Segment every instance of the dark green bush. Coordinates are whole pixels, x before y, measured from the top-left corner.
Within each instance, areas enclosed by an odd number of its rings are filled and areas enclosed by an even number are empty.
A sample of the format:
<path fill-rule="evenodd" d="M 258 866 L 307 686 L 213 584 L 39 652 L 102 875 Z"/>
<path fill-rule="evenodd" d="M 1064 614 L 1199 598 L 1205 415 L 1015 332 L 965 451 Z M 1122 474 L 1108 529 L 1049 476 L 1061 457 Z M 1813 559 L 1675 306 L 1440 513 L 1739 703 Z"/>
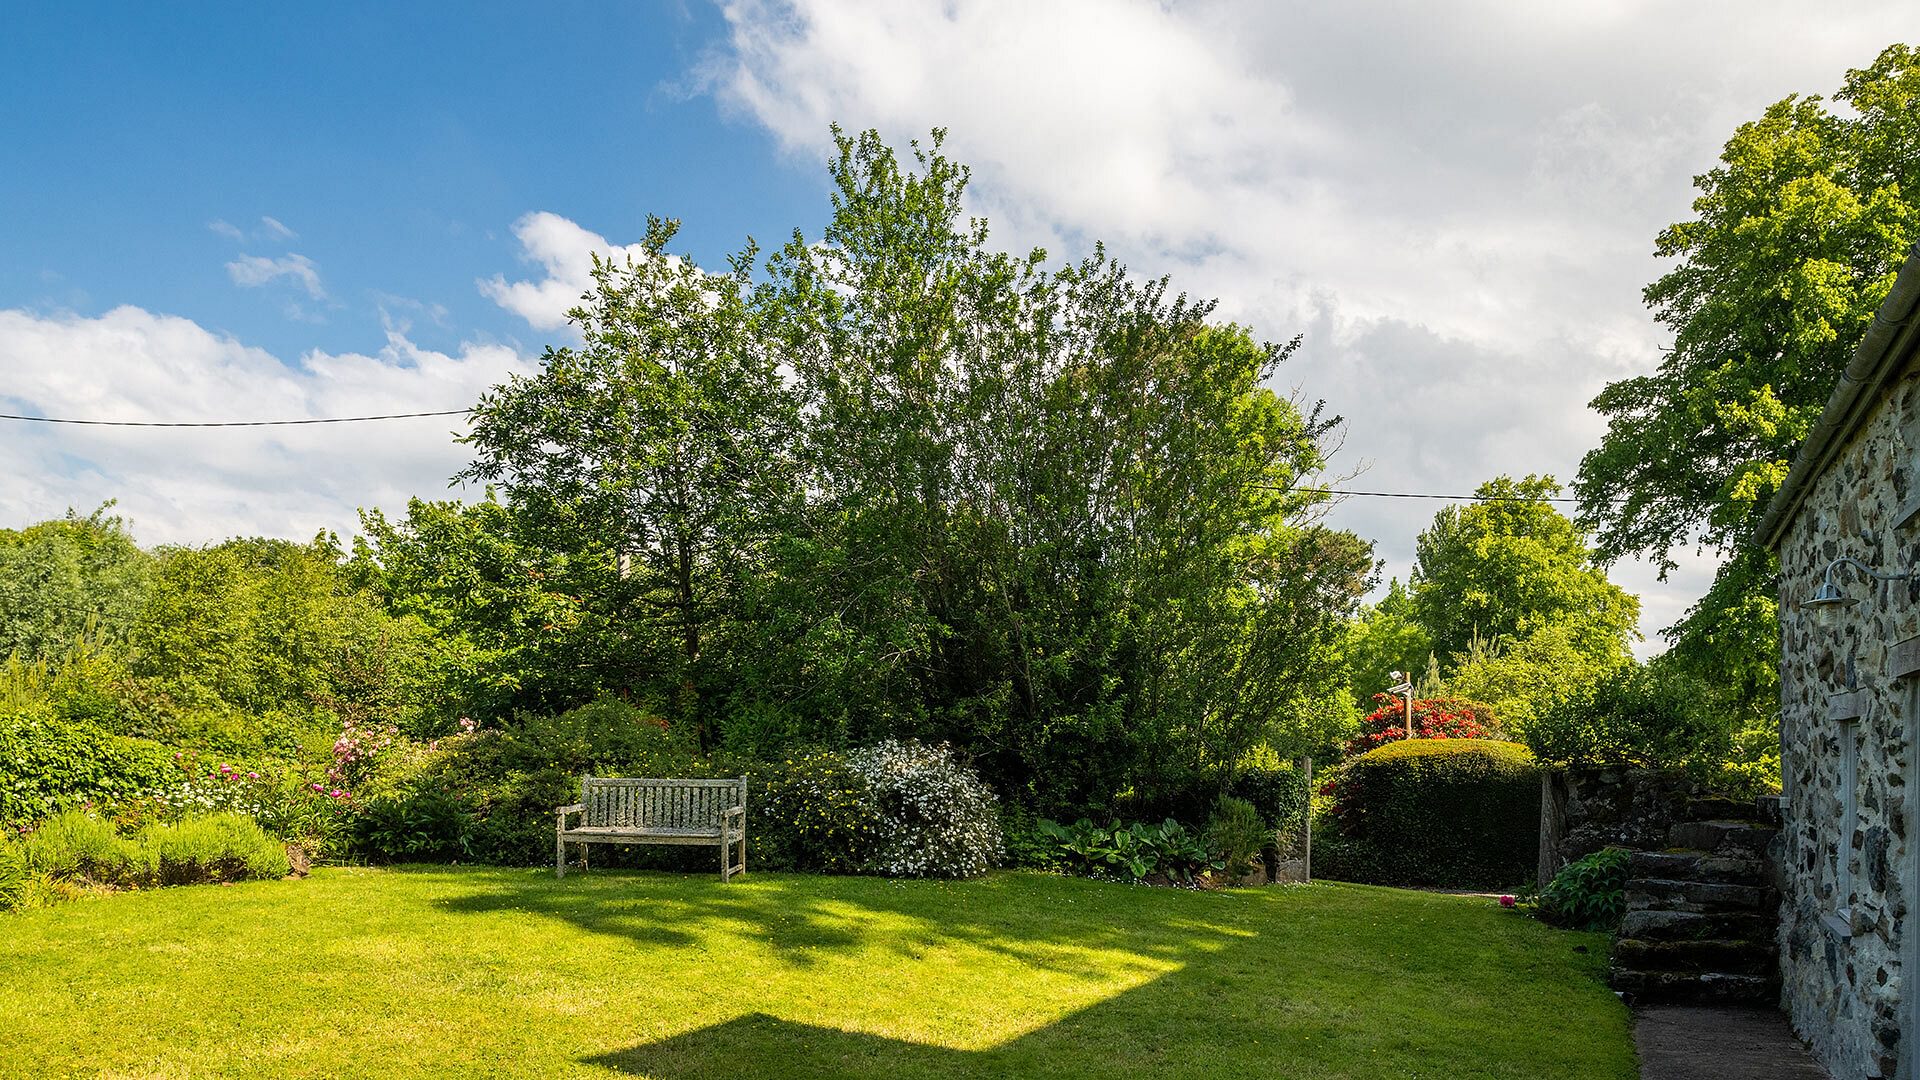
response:
<path fill-rule="evenodd" d="M 1315 829 L 1315 873 L 1335 879 L 1404 886 L 1499 887 L 1527 879 L 1537 859 L 1539 775 L 1532 753 L 1519 744 L 1487 740 L 1419 739 L 1388 744 L 1349 761 L 1332 773 L 1326 786 L 1325 827 Z"/>
<path fill-rule="evenodd" d="M 428 788 L 399 795 L 372 798 L 365 803 L 355 823 L 354 847 L 360 854 L 379 861 L 454 861 L 469 854 L 467 840 L 470 818 L 468 811 L 455 797 L 444 791 Z"/>
<path fill-rule="evenodd" d="M 768 869 L 845 873 L 858 873 L 870 860 L 880 821 L 867 779 L 850 768 L 843 754 L 816 752 L 741 767 L 748 780 L 748 828 L 753 864 Z"/>
<path fill-rule="evenodd" d="M 1722 717 L 1700 707 L 1701 697 L 1682 677 L 1654 666 L 1632 665 L 1606 677 L 1589 688 L 1546 709 L 1527 726 L 1525 739 L 1541 762 L 1577 766 L 1606 765 L 1675 766 L 1727 760 L 1733 733 Z"/>
<path fill-rule="evenodd" d="M 554 716 L 522 715 L 500 727 L 442 739 L 425 745 L 407 743 L 386 755 L 375 777 L 357 793 L 360 812 L 354 830 L 356 850 L 375 859 L 428 861 L 458 859 L 506 865 L 537 865 L 553 858 L 554 808 L 578 801 L 582 775 L 688 777 L 716 775 L 696 756 L 688 739 L 642 708 L 609 698 Z M 594 855 L 616 865 L 640 854 L 603 849 Z"/>
<path fill-rule="evenodd" d="M 0 823 L 30 822 L 87 802 L 119 802 L 165 788 L 179 779 L 172 752 L 156 743 L 113 735 L 88 722 L 60 720 L 42 712 L 29 711 L 0 715 Z"/>
<path fill-rule="evenodd" d="M 1245 800 L 1223 795 L 1217 800 L 1206 830 L 1207 841 L 1211 850 L 1222 858 L 1229 883 L 1237 881 L 1251 869 L 1253 862 L 1272 839 L 1272 833 L 1253 804 Z"/>
<path fill-rule="evenodd" d="M 1310 794 L 1303 771 L 1289 764 L 1277 767 L 1252 767 L 1243 769 L 1228 786 L 1227 794 L 1251 803 L 1263 821 L 1274 831 L 1297 835 L 1304 829 L 1309 811 Z"/>
<path fill-rule="evenodd" d="M 1625 848 L 1610 847 L 1573 861 L 1561 869 L 1539 895 L 1534 910 L 1543 921 L 1571 929 L 1586 930 L 1612 930 L 1619 926 L 1625 907 L 1625 887 L 1631 853 Z"/>

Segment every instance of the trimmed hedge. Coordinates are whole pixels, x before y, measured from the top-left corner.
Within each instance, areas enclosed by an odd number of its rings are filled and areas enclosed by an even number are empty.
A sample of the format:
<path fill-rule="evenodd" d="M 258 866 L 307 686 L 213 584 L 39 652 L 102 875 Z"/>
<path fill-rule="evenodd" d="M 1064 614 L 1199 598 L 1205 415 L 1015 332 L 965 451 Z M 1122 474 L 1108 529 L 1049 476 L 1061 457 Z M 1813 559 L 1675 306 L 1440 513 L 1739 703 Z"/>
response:
<path fill-rule="evenodd" d="M 1509 886 L 1528 879 L 1536 865 L 1539 809 L 1539 771 L 1531 752 L 1517 743 L 1475 739 L 1422 739 L 1392 743 L 1368 752 L 1339 767 L 1322 790 L 1329 802 L 1324 808 L 1326 828 L 1315 830 L 1315 871 L 1320 876 L 1374 884 L 1468 888 Z"/>
<path fill-rule="evenodd" d="M 86 802 L 117 802 L 172 786 L 181 776 L 171 751 L 159 744 L 141 739 L 114 735 L 88 722 L 59 720 L 33 712 L 0 714 L 0 823 L 32 822 Z"/>

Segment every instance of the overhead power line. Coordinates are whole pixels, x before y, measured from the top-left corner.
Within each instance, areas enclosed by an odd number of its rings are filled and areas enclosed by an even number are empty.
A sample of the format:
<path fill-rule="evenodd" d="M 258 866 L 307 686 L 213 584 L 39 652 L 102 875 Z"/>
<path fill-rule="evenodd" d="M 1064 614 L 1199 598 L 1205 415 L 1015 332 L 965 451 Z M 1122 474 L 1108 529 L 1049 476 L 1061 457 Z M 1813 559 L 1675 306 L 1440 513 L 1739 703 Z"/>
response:
<path fill-rule="evenodd" d="M 468 409 L 447 410 L 344 417 L 240 421 L 139 421 L 101 420 L 32 416 L 16 414 L 0 414 L 0 419 L 36 423 L 93 426 L 159 428 L 214 428 L 288 426 L 364 422 L 442 416 L 465 415 L 469 413 Z"/>
<path fill-rule="evenodd" d="M 1551 497 L 1483 495 L 1460 495 L 1450 494 L 1368 491 L 1344 489 L 1303 487 L 1295 489 L 1302 492 L 1348 496 L 1458 501 L 1489 502 L 1513 501 L 1522 502 L 1578 503 L 1579 499 L 1572 497 Z"/>
<path fill-rule="evenodd" d="M 235 428 L 353 423 L 464 415 L 471 413 L 469 409 L 445 410 L 339 417 L 273 420 L 229 421 L 129 421 L 47 417 L 0 413 L 0 419 L 24 422 L 86 426 L 154 428 Z M 1578 503 L 1578 499 L 1569 497 L 1495 496 L 1300 487 L 1293 490 L 1309 493 L 1359 497 L 1480 502 L 1516 501 L 1523 502 Z"/>

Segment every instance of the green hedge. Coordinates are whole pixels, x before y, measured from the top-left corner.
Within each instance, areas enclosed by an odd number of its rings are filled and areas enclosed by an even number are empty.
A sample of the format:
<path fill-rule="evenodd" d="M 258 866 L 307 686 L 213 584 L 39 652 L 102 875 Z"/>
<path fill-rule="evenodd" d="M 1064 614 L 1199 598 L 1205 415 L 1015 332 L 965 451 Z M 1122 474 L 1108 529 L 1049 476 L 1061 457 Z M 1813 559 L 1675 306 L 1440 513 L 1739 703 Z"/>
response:
<path fill-rule="evenodd" d="M 1335 771 L 1325 788 L 1322 825 L 1315 834 L 1315 871 L 1318 876 L 1375 884 L 1469 888 L 1511 886 L 1529 879 L 1536 865 L 1539 809 L 1539 771 L 1532 754 L 1520 744 L 1489 740 L 1425 739 L 1392 743 L 1360 755 Z"/>
<path fill-rule="evenodd" d="M 113 735 L 88 722 L 60 720 L 34 712 L 0 714 L 0 823 L 31 822 L 85 802 L 117 802 L 174 785 L 180 774 L 170 749 L 143 739 Z"/>

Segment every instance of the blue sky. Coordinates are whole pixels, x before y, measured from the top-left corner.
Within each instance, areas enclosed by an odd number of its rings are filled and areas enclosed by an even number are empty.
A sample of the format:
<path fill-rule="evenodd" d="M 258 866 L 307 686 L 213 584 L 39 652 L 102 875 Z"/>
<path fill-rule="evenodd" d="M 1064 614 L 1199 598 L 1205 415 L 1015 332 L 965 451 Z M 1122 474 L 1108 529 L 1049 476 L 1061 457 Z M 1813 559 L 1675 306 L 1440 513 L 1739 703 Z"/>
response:
<path fill-rule="evenodd" d="M 689 251 L 716 258 L 749 233 L 778 236 L 819 212 L 820 173 L 778 154 L 769 136 L 723 118 L 714 96 L 693 91 L 702 56 L 719 46 L 725 26 L 716 8 L 667 4 L 316 5 L 260 18 L 261 4 L 169 6 L 135 4 L 19 6 L 0 40 L 0 200 L 8 242 L 0 253 L 0 303 L 91 312 L 122 303 L 183 315 L 288 357 L 314 347 L 340 351 L 380 340 L 382 306 L 404 317 L 404 300 L 444 306 L 446 326 L 413 313 L 419 343 L 444 348 L 475 332 L 522 337 L 526 328 L 471 287 L 476 275 L 513 270 L 518 251 L 509 226 L 532 208 L 563 208 L 568 217 L 609 236 L 635 237 L 650 211 L 684 218 Z M 224 265 L 243 255 L 274 259 L 296 252 L 317 265 L 326 299 L 318 301 L 288 277 L 255 291 L 236 287 Z M 297 235 L 277 235 L 261 218 L 280 221 Z M 209 228 L 216 221 L 241 229 L 240 239 Z M 286 317 L 295 301 L 305 318 Z"/>
<path fill-rule="evenodd" d="M 1221 301 L 1221 313 L 1272 339 L 1304 338 L 1280 385 L 1349 419 L 1333 471 L 1371 489 L 1463 493 L 1498 473 L 1571 476 L 1604 427 L 1585 404 L 1605 382 L 1653 369 L 1667 338 L 1640 304 L 1658 229 L 1688 215 L 1692 185 L 1737 125 L 1791 92 L 1825 93 L 1912 28 L 1908 0 L 1813 10 L 1784 0 L 1393 3 L 1353 5 L 1227 0 L 688 0 L 653 4 L 14 5 L 0 39 L 0 411 L 122 420 L 271 419 L 458 407 L 570 335 L 560 315 L 583 285 L 588 255 L 634 242 L 649 212 L 683 219 L 681 252 L 711 266 L 749 234 L 772 244 L 824 220 L 829 123 L 877 128 L 896 142 L 945 126 L 951 152 L 974 167 L 969 209 L 992 218 L 996 243 L 1075 257 L 1097 236 L 1138 270 Z M 17 524 L 116 499 L 144 543 L 198 543 L 240 533 L 303 537 L 354 526 L 354 509 L 440 495 L 463 460 L 455 422 L 414 421 L 376 426 L 192 432 L 0 426 L 0 524 Z M 1403 575 L 1435 504 L 1353 499 L 1331 519 L 1375 541 L 1389 573 Z M 1660 585 L 1646 566 L 1620 564 L 1614 577 L 1642 595 L 1650 639 L 1703 591 L 1715 563 L 1707 552 Z"/>

